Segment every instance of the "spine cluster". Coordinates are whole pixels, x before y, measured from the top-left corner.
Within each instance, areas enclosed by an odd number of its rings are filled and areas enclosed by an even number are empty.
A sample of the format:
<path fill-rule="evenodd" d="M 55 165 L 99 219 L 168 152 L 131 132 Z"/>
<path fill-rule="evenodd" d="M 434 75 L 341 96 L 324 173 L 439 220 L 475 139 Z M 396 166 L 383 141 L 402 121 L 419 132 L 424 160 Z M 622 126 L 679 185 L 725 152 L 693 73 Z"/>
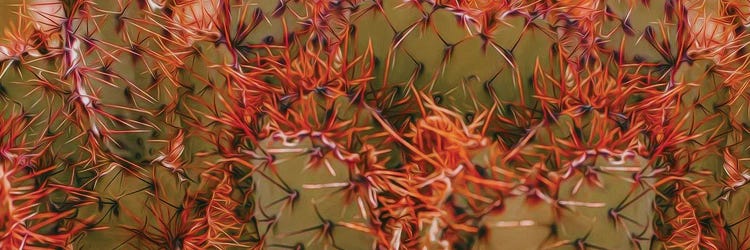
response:
<path fill-rule="evenodd" d="M 739 0 L 283 0 L 16 0 L 3 8 L 0 65 L 0 249 L 473 249 L 750 249 L 749 167 L 750 151 L 750 53 L 750 3 Z"/>

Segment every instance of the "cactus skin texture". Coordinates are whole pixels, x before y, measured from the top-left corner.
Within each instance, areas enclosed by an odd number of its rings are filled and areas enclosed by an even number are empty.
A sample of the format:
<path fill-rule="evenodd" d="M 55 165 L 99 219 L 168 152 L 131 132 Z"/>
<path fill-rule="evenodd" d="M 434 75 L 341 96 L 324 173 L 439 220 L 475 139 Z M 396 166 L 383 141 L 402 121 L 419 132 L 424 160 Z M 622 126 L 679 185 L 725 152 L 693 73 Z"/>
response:
<path fill-rule="evenodd" d="M 750 74 L 749 63 L 750 3 L 738 0 L 282 0 L 10 0 L 0 3 L 3 32 L 0 47 L 0 249 L 750 249 L 750 168 Z"/>

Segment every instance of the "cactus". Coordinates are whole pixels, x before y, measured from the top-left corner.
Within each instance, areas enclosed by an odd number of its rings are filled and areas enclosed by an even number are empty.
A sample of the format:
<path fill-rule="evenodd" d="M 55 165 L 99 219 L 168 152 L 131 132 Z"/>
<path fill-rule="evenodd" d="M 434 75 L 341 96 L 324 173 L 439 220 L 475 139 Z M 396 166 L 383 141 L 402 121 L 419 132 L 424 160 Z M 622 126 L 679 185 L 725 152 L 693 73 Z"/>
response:
<path fill-rule="evenodd" d="M 744 249 L 749 247 L 747 140 L 749 131 L 747 46 L 750 5 L 735 0 L 571 1 L 390 0 L 292 1 L 220 0 L 13 0 L 1 8 L 5 18 L 0 57 L 0 248 L 293 249 Z"/>

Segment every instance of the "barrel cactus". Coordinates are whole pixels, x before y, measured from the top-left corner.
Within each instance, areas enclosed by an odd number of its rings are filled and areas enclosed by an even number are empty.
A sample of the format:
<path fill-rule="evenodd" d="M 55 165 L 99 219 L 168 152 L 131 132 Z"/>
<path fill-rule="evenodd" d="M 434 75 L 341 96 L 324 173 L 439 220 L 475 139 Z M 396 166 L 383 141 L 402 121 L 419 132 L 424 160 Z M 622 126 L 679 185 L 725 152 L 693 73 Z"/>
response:
<path fill-rule="evenodd" d="M 478 0 L 326 0 L 265 1 L 255 0 L 12 0 L 2 3 L 3 32 L 0 55 L 0 249 L 40 248 L 105 249 L 686 249 L 750 249 L 748 141 L 750 131 L 748 46 L 750 4 L 733 0 L 572 1 Z"/>

